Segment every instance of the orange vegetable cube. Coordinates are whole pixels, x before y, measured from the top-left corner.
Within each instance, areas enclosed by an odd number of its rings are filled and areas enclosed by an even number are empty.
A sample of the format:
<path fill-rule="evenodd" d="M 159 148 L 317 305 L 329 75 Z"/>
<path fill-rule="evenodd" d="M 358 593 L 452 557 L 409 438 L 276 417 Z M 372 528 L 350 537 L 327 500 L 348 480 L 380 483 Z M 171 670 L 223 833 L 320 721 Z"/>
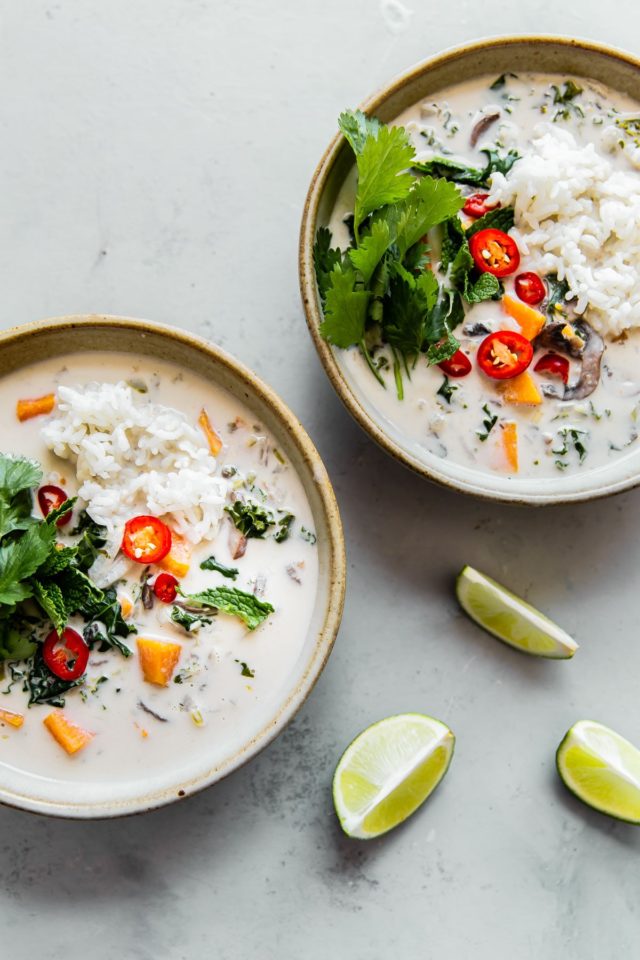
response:
<path fill-rule="evenodd" d="M 170 551 L 157 565 L 179 579 L 183 578 L 189 572 L 191 554 L 192 550 L 191 545 L 185 538 L 172 531 L 172 545 Z"/>
<path fill-rule="evenodd" d="M 137 641 L 137 649 L 144 678 L 147 682 L 161 686 L 166 686 L 170 681 L 180 658 L 182 648 L 180 644 L 157 640 L 151 638 L 139 637 Z"/>
<path fill-rule="evenodd" d="M 123 595 L 118 598 L 120 604 L 122 617 L 126 619 L 129 617 L 133 610 L 133 604 L 130 598 L 125 595 Z"/>
<path fill-rule="evenodd" d="M 55 394 L 52 393 L 38 398 L 17 400 L 16 408 L 17 419 L 21 422 L 40 415 L 51 413 L 55 405 Z"/>
<path fill-rule="evenodd" d="M 0 708 L 0 723 L 5 723 L 19 729 L 24 723 L 24 717 L 22 714 Z"/>
<path fill-rule="evenodd" d="M 221 450 L 223 445 L 222 440 L 212 425 L 206 410 L 202 407 L 198 421 L 205 435 L 211 452 L 213 456 L 217 456 Z"/>
<path fill-rule="evenodd" d="M 535 383 L 534 379 L 528 371 L 525 371 L 514 378 L 504 381 L 500 386 L 500 390 L 505 401 L 515 404 L 530 405 L 539 405 L 542 401 L 542 396 Z"/>
<path fill-rule="evenodd" d="M 43 723 L 55 739 L 64 749 L 70 755 L 74 754 L 85 747 L 96 735 L 86 730 L 67 718 L 61 710 L 55 710 L 44 718 Z"/>
<path fill-rule="evenodd" d="M 506 313 L 514 319 L 520 326 L 522 335 L 529 340 L 533 340 L 540 332 L 544 326 L 546 322 L 544 315 L 530 306 L 507 295 L 502 298 L 502 304 Z"/>
<path fill-rule="evenodd" d="M 503 446 L 507 461 L 513 472 L 518 472 L 518 435 L 517 424 L 514 422 L 505 422 L 500 425 Z"/>

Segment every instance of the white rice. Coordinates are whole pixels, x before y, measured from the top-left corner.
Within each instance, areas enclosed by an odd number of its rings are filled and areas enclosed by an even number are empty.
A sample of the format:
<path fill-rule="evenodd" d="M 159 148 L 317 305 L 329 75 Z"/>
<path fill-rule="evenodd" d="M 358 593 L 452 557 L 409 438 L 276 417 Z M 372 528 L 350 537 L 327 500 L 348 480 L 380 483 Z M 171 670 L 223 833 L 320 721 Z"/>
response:
<path fill-rule="evenodd" d="M 532 257 L 531 267 L 542 274 L 555 273 L 567 282 L 578 313 L 587 311 L 586 318 L 600 333 L 613 337 L 630 328 L 640 327 L 640 178 L 636 173 L 620 170 L 591 143 L 582 147 L 568 131 L 547 123 L 535 127 L 532 149 L 515 163 L 508 175 L 496 174 L 492 178 L 491 199 L 515 207 L 515 226 L 512 233 L 522 252 Z"/>
<path fill-rule="evenodd" d="M 80 496 L 93 520 L 107 527 L 110 553 L 115 554 L 121 542 L 124 524 L 134 515 L 149 514 L 163 518 L 174 530 L 194 544 L 215 537 L 223 513 L 228 487 L 227 481 L 214 475 L 216 464 L 203 435 L 180 411 L 153 403 L 136 393 L 123 382 L 115 383 L 93 383 L 81 388 L 59 387 L 56 413 L 42 431 L 44 442 L 58 456 L 75 464 Z"/>

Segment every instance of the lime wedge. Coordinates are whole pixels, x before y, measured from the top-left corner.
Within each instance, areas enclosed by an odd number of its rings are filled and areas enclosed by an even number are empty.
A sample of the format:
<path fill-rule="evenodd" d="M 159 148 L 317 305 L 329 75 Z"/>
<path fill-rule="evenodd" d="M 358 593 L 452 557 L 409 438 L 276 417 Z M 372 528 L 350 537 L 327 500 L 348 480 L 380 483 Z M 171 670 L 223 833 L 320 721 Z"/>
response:
<path fill-rule="evenodd" d="M 567 733 L 558 748 L 556 758 L 558 772 L 566 787 L 586 804 L 601 812 L 622 820 L 640 824 L 640 751 L 628 741 L 612 730 L 596 722 L 590 721 L 579 721 Z"/>
<path fill-rule="evenodd" d="M 568 634 L 536 609 L 487 576 L 467 565 L 462 570 L 457 579 L 456 594 L 462 609 L 480 626 L 506 644 L 534 656 L 558 659 L 569 659 L 579 647 Z"/>
<path fill-rule="evenodd" d="M 436 788 L 448 769 L 453 753 L 455 738 L 451 730 L 439 721 L 424 715 L 411 713 L 388 717 L 368 727 L 350 744 L 338 763 L 333 780 L 333 796 L 336 812 L 345 833 L 351 837 L 367 839 L 379 836 L 394 828 L 412 814 Z"/>

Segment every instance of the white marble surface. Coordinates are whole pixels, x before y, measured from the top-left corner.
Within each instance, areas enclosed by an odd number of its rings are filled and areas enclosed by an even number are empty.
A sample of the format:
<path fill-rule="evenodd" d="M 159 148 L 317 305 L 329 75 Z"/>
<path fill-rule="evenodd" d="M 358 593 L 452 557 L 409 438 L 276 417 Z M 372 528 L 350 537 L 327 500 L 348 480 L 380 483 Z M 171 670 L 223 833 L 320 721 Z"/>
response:
<path fill-rule="evenodd" d="M 483 505 L 434 489 L 384 456 L 353 424 L 328 386 L 307 334 L 297 292 L 296 241 L 302 202 L 313 166 L 334 130 L 336 114 L 413 62 L 453 43 L 496 32 L 566 32 L 618 44 L 639 53 L 640 10 L 634 0 L 566 4 L 537 0 L 522 4 L 372 0 L 197 2 L 193 0 L 0 0 L 0 205 L 1 323 L 6 326 L 62 312 L 105 311 L 166 321 L 210 336 L 259 371 L 298 413 L 326 460 L 343 510 L 350 562 L 348 600 L 337 648 L 313 696 L 286 733 L 259 759 L 217 787 L 181 804 L 143 817 L 104 823 L 57 822 L 0 809 L 0 955 L 6 959 L 185 960 L 200 956 L 226 960 L 389 960 L 463 960 L 600 960 L 637 955 L 640 832 L 591 813 L 565 793 L 554 773 L 554 749 L 567 727 L 580 716 L 600 719 L 639 741 L 637 594 L 639 493 L 589 506 L 533 512 Z M 426 808 L 393 834 L 365 846 L 342 838 L 333 817 L 329 784 L 340 750 L 365 724 L 405 709 L 429 712 L 453 726 L 459 742 L 450 774 Z M 471 562 L 507 581 L 574 632 L 583 647 L 572 663 L 531 662 L 481 634 L 456 611 L 451 578 L 462 562 Z"/>

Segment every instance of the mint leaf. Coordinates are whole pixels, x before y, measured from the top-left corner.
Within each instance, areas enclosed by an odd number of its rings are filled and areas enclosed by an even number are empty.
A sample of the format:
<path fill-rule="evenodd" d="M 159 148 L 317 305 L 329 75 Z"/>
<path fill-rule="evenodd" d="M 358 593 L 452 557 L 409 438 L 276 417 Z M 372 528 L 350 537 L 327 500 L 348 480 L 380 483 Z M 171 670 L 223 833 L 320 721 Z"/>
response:
<path fill-rule="evenodd" d="M 51 577 L 67 569 L 75 564 L 78 552 L 77 546 L 64 546 L 54 548 L 42 566 L 38 570 L 38 577 Z"/>
<path fill-rule="evenodd" d="M 12 605 L 31 596 L 32 588 L 27 578 L 31 577 L 46 559 L 53 546 L 55 538 L 55 527 L 49 527 L 45 522 L 31 527 L 22 533 L 19 539 L 5 541 L 0 548 L 0 604 Z"/>
<path fill-rule="evenodd" d="M 368 285 L 375 270 L 384 254 L 390 245 L 391 239 L 389 224 L 383 220 L 377 220 L 372 223 L 370 233 L 362 238 L 359 246 L 350 250 L 348 254 L 352 264 L 362 275 L 364 284 Z"/>
<path fill-rule="evenodd" d="M 323 301 L 330 283 L 330 276 L 335 266 L 342 264 L 342 252 L 337 248 L 331 248 L 331 231 L 325 227 L 320 227 L 317 232 L 313 250 L 314 263 L 318 288 Z"/>
<path fill-rule="evenodd" d="M 500 295 L 502 288 L 498 279 L 492 274 L 485 272 L 472 284 L 467 276 L 464 289 L 464 297 L 468 303 L 473 304 L 492 299 L 497 299 Z"/>
<path fill-rule="evenodd" d="M 366 139 L 361 151 L 357 156 L 358 178 L 354 216 L 354 228 L 357 236 L 359 226 L 367 216 L 381 207 L 404 199 L 410 192 L 414 179 L 408 169 L 415 154 L 403 127 L 380 127 L 376 136 L 370 134 Z"/>
<path fill-rule="evenodd" d="M 269 603 L 251 594 L 234 587 L 222 586 L 208 589 L 194 594 L 181 594 L 182 598 L 189 607 L 201 607 L 203 612 L 217 610 L 237 617 L 245 623 L 249 630 L 254 630 L 274 611 L 274 607 Z"/>
<path fill-rule="evenodd" d="M 346 348 L 360 342 L 364 336 L 367 310 L 371 294 L 363 289 L 355 289 L 356 273 L 352 270 L 342 271 L 337 266 L 331 274 L 331 285 L 327 291 L 325 305 L 325 318 L 320 327 L 320 334 L 330 342 L 341 348 Z"/>
<path fill-rule="evenodd" d="M 362 152 L 368 136 L 377 137 L 382 124 L 376 117 L 369 118 L 360 110 L 354 111 L 345 111 L 339 116 L 338 125 L 356 155 Z"/>
<path fill-rule="evenodd" d="M 460 344 L 454 336 L 448 330 L 444 337 L 439 341 L 431 345 L 427 351 L 427 361 L 430 366 L 440 363 L 452 357 L 460 347 Z"/>
<path fill-rule="evenodd" d="M 225 511 L 229 514 L 236 528 L 247 538 L 253 538 L 264 539 L 270 527 L 275 524 L 275 519 L 271 511 L 267 510 L 254 501 L 246 501 L 238 500 L 230 506 L 225 507 Z"/>
<path fill-rule="evenodd" d="M 481 230 L 492 228 L 508 232 L 514 225 L 514 208 L 509 206 L 507 207 L 498 207 L 489 211 L 482 217 L 475 221 L 466 231 L 466 237 L 469 238 Z"/>
<path fill-rule="evenodd" d="M 66 602 L 60 587 L 54 582 L 44 583 L 34 578 L 31 582 L 34 597 L 47 616 L 51 621 L 56 631 L 61 635 L 67 625 L 68 619 Z"/>
<path fill-rule="evenodd" d="M 233 580 L 237 579 L 240 571 L 236 568 L 228 567 L 216 560 L 215 556 L 213 555 L 203 561 L 200 565 L 200 570 L 215 571 L 220 573 L 225 577 L 229 578 Z"/>

